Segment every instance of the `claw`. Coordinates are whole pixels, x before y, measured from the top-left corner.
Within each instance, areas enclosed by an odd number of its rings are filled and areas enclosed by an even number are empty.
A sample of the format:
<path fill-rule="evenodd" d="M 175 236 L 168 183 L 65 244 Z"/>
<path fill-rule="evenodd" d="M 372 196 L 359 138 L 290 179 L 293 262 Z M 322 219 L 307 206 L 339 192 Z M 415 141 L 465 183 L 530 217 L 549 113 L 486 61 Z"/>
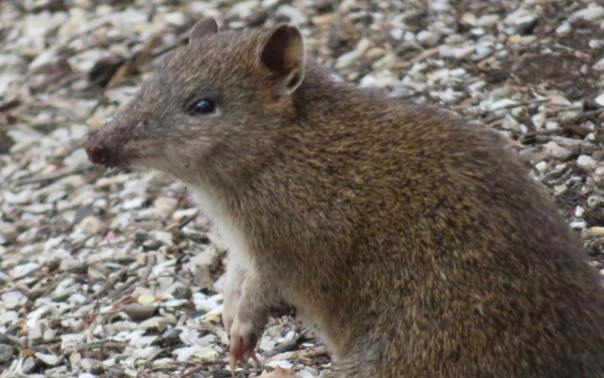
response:
<path fill-rule="evenodd" d="M 243 359 L 244 355 L 243 346 L 243 340 L 240 336 L 238 342 L 231 341 L 231 349 L 230 366 L 233 378 L 235 375 L 235 373 L 238 361 Z"/>
<path fill-rule="evenodd" d="M 230 361 L 230 366 L 231 374 L 232 378 L 235 378 L 235 374 L 237 362 L 237 360 L 234 354 L 231 354 Z"/>
<path fill-rule="evenodd" d="M 247 371 L 249 368 L 249 359 L 252 359 L 257 367 L 261 367 L 261 364 L 255 352 L 255 348 L 257 343 L 257 339 L 255 336 L 248 345 L 244 345 L 244 341 L 243 337 L 239 337 L 238 340 L 240 342 L 232 342 L 231 347 L 230 368 L 234 378 L 236 369 L 238 361 Z"/>
<path fill-rule="evenodd" d="M 252 350 L 247 352 L 246 351 L 245 359 L 246 361 L 250 359 L 251 358 L 254 362 L 256 365 L 256 367 L 260 368 L 261 366 L 261 364 L 254 350 Z"/>

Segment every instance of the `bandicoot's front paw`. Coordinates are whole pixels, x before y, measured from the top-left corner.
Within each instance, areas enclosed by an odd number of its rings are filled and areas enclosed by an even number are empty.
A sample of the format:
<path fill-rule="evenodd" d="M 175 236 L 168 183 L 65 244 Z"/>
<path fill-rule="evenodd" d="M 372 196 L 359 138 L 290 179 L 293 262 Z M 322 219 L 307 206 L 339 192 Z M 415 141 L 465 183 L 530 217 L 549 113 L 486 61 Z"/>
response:
<path fill-rule="evenodd" d="M 225 293 L 223 305 L 223 315 L 222 313 L 223 322 L 226 332 L 230 335 L 231 330 L 236 314 L 237 305 L 239 301 L 240 297 L 240 292 L 234 291 L 234 290 L 230 293 Z"/>
<path fill-rule="evenodd" d="M 228 335 L 229 334 L 237 312 L 237 308 L 242 294 L 242 288 L 247 276 L 247 271 L 239 266 L 234 265 L 227 268 L 226 278 L 224 287 L 223 312 L 223 322 Z"/>
<path fill-rule="evenodd" d="M 256 325 L 251 321 L 242 321 L 240 317 L 236 316 L 234 321 L 231 327 L 229 336 L 231 344 L 230 349 L 231 356 L 230 361 L 230 368 L 234 377 L 237 363 L 241 362 L 244 368 L 248 369 L 248 362 L 250 358 L 259 366 L 261 365 L 255 353 L 255 349 L 259 338 L 263 330 L 261 326 Z"/>

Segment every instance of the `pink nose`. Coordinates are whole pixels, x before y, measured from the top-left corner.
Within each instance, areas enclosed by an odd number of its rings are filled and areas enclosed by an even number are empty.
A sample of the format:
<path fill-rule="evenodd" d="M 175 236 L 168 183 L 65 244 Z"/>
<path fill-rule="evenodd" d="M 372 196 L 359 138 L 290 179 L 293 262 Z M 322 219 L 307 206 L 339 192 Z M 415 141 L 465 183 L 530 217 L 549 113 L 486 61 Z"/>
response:
<path fill-rule="evenodd" d="M 110 159 L 109 158 L 108 150 L 101 144 L 97 142 L 93 141 L 89 141 L 86 148 L 86 152 L 90 161 L 95 164 L 107 165 Z"/>

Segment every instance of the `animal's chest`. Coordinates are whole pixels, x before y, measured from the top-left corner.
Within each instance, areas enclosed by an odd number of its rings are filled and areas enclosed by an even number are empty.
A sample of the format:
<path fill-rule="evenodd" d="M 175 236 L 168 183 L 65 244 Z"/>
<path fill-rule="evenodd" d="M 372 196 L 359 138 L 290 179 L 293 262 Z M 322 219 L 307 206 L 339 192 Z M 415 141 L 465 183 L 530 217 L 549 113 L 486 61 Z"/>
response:
<path fill-rule="evenodd" d="M 248 269 L 252 267 L 252 262 L 249 249 L 249 245 L 245 239 L 243 231 L 236 221 L 233 215 L 229 213 L 224 202 L 221 198 L 211 191 L 198 188 L 192 188 L 193 193 L 193 197 L 201 209 L 213 224 L 213 228 L 219 235 L 228 250 L 230 263 L 233 262 L 243 268 Z"/>

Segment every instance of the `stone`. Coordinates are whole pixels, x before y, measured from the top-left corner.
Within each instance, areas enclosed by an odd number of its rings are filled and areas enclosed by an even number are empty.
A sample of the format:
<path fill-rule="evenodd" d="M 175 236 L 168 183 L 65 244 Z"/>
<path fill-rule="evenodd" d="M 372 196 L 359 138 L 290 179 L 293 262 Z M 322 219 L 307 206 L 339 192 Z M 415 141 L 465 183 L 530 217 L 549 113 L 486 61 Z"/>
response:
<path fill-rule="evenodd" d="M 13 354 L 13 349 L 11 345 L 4 344 L 0 344 L 0 363 L 3 363 L 11 361 Z"/>
<path fill-rule="evenodd" d="M 429 47 L 436 45 L 438 42 L 440 37 L 437 33 L 429 31 L 420 31 L 417 35 L 417 40 L 423 45 Z"/>

